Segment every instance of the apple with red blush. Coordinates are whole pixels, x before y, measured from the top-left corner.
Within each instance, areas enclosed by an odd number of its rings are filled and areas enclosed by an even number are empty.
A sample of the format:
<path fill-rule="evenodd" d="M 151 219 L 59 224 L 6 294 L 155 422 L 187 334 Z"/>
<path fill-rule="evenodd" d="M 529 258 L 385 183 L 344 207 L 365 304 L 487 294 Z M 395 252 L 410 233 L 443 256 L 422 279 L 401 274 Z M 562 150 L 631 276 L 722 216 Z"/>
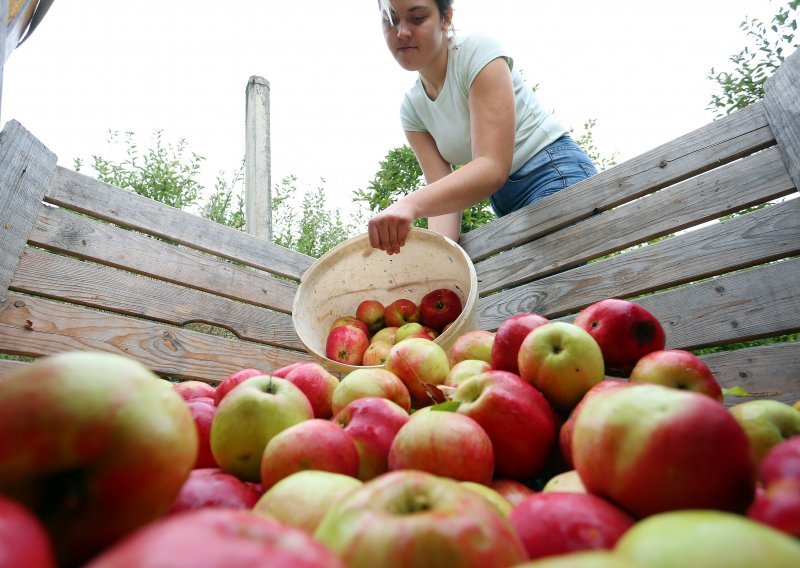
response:
<path fill-rule="evenodd" d="M 304 363 L 292 369 L 286 374 L 285 379 L 299 388 L 306 396 L 311 404 L 315 418 L 330 419 L 333 415 L 331 403 L 333 394 L 339 383 L 338 379 L 321 365 L 317 363 Z"/>
<path fill-rule="evenodd" d="M 361 301 L 356 309 L 355 317 L 366 325 L 370 333 L 374 333 L 385 326 L 384 320 L 385 306 L 379 301 L 372 299 Z"/>
<path fill-rule="evenodd" d="M 451 367 L 461 361 L 469 359 L 482 360 L 491 363 L 491 356 L 495 333 L 487 330 L 472 330 L 459 335 L 449 348 L 447 352 L 449 363 Z"/>
<path fill-rule="evenodd" d="M 197 430 L 198 438 L 198 450 L 197 457 L 194 468 L 210 468 L 217 467 L 217 463 L 211 450 L 210 439 L 210 434 L 213 421 L 217 407 L 212 398 L 204 397 L 198 397 L 190 400 L 186 403 L 194 421 Z"/>
<path fill-rule="evenodd" d="M 418 306 L 412 300 L 401 298 L 392 302 L 385 307 L 384 318 L 385 326 L 390 327 L 400 327 L 405 324 L 420 321 L 420 312 Z"/>
<path fill-rule="evenodd" d="M 641 357 L 630 372 L 630 383 L 652 383 L 683 390 L 688 390 L 704 394 L 719 402 L 723 402 L 723 395 L 721 387 L 706 363 L 699 357 L 688 351 L 676 349 L 653 351 Z"/>
<path fill-rule="evenodd" d="M 363 360 L 363 356 L 369 346 L 369 339 L 367 333 L 357 327 L 348 325 L 343 325 L 332 329 L 329 333 L 326 342 L 326 357 L 331 360 L 336 362 L 354 366 L 360 366 Z"/>
<path fill-rule="evenodd" d="M 216 388 L 213 396 L 215 404 L 218 406 L 223 398 L 235 387 L 244 381 L 252 377 L 268 374 L 260 370 L 253 368 L 244 368 L 232 374 L 218 384 Z"/>
<path fill-rule="evenodd" d="M 429 292 L 423 296 L 419 303 L 420 318 L 422 323 L 435 329 L 440 330 L 446 325 L 451 323 L 457 319 L 462 311 L 462 303 L 458 294 L 450 288 L 439 288 Z"/>
<path fill-rule="evenodd" d="M 188 401 L 194 398 L 214 398 L 215 394 L 215 388 L 214 386 L 204 382 L 195 380 L 187 380 L 179 382 L 173 384 L 173 389 L 181 395 L 184 400 Z"/>
<path fill-rule="evenodd" d="M 30 508 L 0 494 L 0 565 L 9 567 L 40 568 L 56 568 L 56 562 L 52 542 L 44 526 Z"/>
<path fill-rule="evenodd" d="M 334 415 L 338 414 L 342 409 L 356 399 L 367 397 L 378 397 L 385 398 L 395 403 L 407 412 L 411 410 L 411 401 L 409 391 L 399 377 L 385 368 L 362 368 L 350 372 L 342 379 L 333 394 L 332 399 L 332 408 Z"/>
<path fill-rule="evenodd" d="M 516 506 L 529 496 L 535 493 L 532 488 L 519 481 L 511 479 L 499 477 L 494 477 L 490 483 L 489 486 L 500 494 L 512 504 L 512 506 Z"/>
<path fill-rule="evenodd" d="M 409 338 L 395 344 L 389 352 L 385 362 L 385 369 L 398 377 L 403 383 L 410 394 L 412 407 L 416 409 L 443 402 L 447 399 L 439 386 L 443 384 L 450 370 L 447 355 L 443 348 L 436 343 L 428 339 L 418 338 Z"/>
<path fill-rule="evenodd" d="M 215 467 L 193 469 L 167 514 L 173 514 L 188 510 L 211 507 L 234 509 L 249 509 L 253 507 L 260 497 L 260 493 L 247 483 L 230 474 L 225 473 Z"/>
<path fill-rule="evenodd" d="M 377 341 L 375 342 L 371 342 L 364 353 L 362 360 L 362 366 L 380 366 L 384 364 L 389 351 L 391 350 L 392 344 L 386 341 Z"/>
<path fill-rule="evenodd" d="M 758 475 L 762 490 L 757 492 L 756 499 L 747 512 L 747 517 L 800 539 L 800 436 L 796 435 L 771 447 L 761 462 Z"/>
<path fill-rule="evenodd" d="M 546 317 L 533 313 L 526 312 L 513 315 L 505 319 L 500 325 L 495 333 L 491 352 L 490 361 L 492 369 L 508 371 L 519 375 L 518 358 L 519 348 L 528 333 L 537 327 L 549 321 Z"/>
<path fill-rule="evenodd" d="M 456 387 L 466 379 L 492 369 L 491 364 L 485 361 L 476 359 L 465 359 L 452 366 L 444 382 L 444 386 Z"/>
<path fill-rule="evenodd" d="M 346 326 L 354 327 L 362 331 L 367 336 L 371 335 L 368 327 L 365 323 L 353 316 L 341 316 L 334 320 L 329 329 L 329 333 L 336 328 Z"/>

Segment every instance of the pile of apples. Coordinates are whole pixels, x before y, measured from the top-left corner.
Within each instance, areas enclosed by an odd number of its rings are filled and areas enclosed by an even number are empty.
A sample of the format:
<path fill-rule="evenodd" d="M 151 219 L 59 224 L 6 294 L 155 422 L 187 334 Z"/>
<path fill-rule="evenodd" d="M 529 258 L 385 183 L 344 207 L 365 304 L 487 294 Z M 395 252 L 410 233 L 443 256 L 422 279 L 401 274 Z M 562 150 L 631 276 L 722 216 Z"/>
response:
<path fill-rule="evenodd" d="M 404 298 L 396 299 L 385 306 L 377 300 L 367 299 L 358 304 L 353 315 L 341 316 L 335 319 L 328 331 L 325 350 L 326 357 L 330 360 L 354 366 L 373 366 L 382 365 L 391 346 L 405 338 L 414 337 L 433 340 L 458 318 L 463 309 L 460 298 L 454 290 L 447 288 L 439 288 L 425 294 L 418 304 L 411 300 Z"/>
<path fill-rule="evenodd" d="M 587 307 L 570 323 L 523 312 L 510 317 L 494 331 L 477 330 L 464 333 L 446 350 L 428 338 L 410 337 L 392 344 L 382 367 L 363 367 L 338 378 L 318 363 L 295 363 L 276 370 L 243 369 L 214 385 L 193 381 L 169 383 L 127 357 L 78 351 L 44 358 L 7 377 L 0 385 L 0 560 L 10 566 L 87 566 L 91 568 L 147 566 L 442 567 L 663 567 L 800 566 L 800 405 L 757 399 L 726 408 L 719 385 L 703 361 L 687 351 L 666 349 L 664 328 L 648 310 L 625 300 L 607 299 Z"/>

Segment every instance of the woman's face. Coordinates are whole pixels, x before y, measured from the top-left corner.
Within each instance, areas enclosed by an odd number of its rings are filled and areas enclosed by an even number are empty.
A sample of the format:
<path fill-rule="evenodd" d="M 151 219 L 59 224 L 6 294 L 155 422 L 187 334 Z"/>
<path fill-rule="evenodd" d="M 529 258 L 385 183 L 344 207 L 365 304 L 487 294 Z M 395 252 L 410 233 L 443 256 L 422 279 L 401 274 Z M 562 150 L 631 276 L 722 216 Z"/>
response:
<path fill-rule="evenodd" d="M 385 13 L 383 17 L 383 25 L 385 40 L 390 51 L 402 68 L 411 71 L 418 71 L 426 67 L 442 50 L 447 48 L 447 31 L 451 14 L 441 15 L 434 0 L 391 0 L 392 16 L 391 23 Z"/>

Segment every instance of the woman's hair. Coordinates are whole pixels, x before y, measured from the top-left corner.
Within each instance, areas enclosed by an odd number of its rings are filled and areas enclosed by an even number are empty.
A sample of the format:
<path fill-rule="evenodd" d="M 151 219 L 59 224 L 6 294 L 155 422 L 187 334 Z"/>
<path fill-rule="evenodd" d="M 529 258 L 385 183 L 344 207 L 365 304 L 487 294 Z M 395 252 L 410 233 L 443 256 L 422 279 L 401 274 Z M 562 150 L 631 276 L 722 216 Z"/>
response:
<path fill-rule="evenodd" d="M 454 0 L 434 0 L 435 3 L 439 11 L 441 19 L 445 17 L 446 12 L 452 8 Z M 390 22 L 394 21 L 393 20 L 390 0 L 378 0 L 380 10 Z"/>

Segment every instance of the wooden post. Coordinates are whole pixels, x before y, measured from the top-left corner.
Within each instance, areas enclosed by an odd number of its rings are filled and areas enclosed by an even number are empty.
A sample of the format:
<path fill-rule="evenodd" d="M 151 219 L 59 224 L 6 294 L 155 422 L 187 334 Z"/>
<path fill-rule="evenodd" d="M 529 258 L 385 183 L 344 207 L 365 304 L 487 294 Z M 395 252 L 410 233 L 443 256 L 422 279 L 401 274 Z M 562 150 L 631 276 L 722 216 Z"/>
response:
<path fill-rule="evenodd" d="M 250 234 L 266 240 L 272 240 L 271 193 L 271 169 L 269 87 L 269 82 L 262 77 L 251 76 L 246 87 L 246 107 L 245 188 L 245 207 L 246 231 Z"/>
<path fill-rule="evenodd" d="M 0 27 L 0 119 L 2 116 L 2 100 L 3 78 L 4 65 L 6 58 L 6 47 L 8 16 L 8 0 L 0 0 Z M 3 123 L 0 120 L 0 125 Z"/>

